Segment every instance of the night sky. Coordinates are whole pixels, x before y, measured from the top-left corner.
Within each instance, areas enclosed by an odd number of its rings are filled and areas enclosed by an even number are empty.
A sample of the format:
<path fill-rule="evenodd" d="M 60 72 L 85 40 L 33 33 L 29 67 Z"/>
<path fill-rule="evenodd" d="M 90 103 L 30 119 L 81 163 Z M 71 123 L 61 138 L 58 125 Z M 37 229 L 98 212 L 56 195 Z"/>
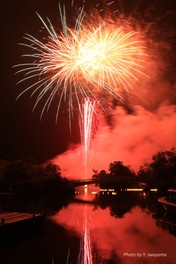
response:
<path fill-rule="evenodd" d="M 47 0 L 35 0 L 27 1 L 18 0 L 14 1 L 4 1 L 1 5 L 1 76 L 0 99 L 0 122 L 1 126 L 0 133 L 0 158 L 12 160 L 31 157 L 40 161 L 52 158 L 58 154 L 66 151 L 70 144 L 74 145 L 80 142 L 79 127 L 76 114 L 72 124 L 72 133 L 69 129 L 67 107 L 61 107 L 61 113 L 57 123 L 55 123 L 55 102 L 47 114 L 46 112 L 40 122 L 40 114 L 41 108 L 39 107 L 32 114 L 32 109 L 34 102 L 29 93 L 25 95 L 16 102 L 16 98 L 22 89 L 22 85 L 15 85 L 19 80 L 19 76 L 14 75 L 15 71 L 12 67 L 22 61 L 20 57 L 23 53 L 23 48 L 17 44 L 22 41 L 24 34 L 28 33 L 37 37 L 41 28 L 41 23 L 36 14 L 36 10 L 43 18 L 48 17 L 56 28 L 59 22 L 58 0 L 49 1 Z M 156 111 L 158 106 L 165 102 L 173 107 L 176 103 L 175 88 L 176 90 L 175 77 L 175 58 L 174 54 L 176 41 L 174 41 L 176 35 L 174 31 L 176 24 L 176 2 L 169 0 L 165 1 L 126 0 L 122 1 L 115 1 L 114 5 L 118 6 L 123 12 L 127 16 L 133 15 L 136 19 L 140 19 L 140 15 L 144 19 L 145 31 L 147 27 L 146 23 L 151 24 L 154 20 L 154 30 L 150 32 L 148 36 L 154 41 L 159 37 L 164 47 L 158 46 L 159 50 L 163 53 L 161 57 L 166 66 L 163 70 L 160 80 L 165 78 L 167 84 L 165 86 L 158 95 L 158 87 L 155 92 L 155 84 L 148 89 L 144 89 L 135 100 L 133 93 L 132 96 L 136 103 L 141 105 L 148 111 Z M 71 1 L 65 1 L 66 3 L 68 17 L 74 17 L 74 11 L 77 5 L 80 8 L 82 1 L 74 1 L 74 8 L 70 6 Z M 97 5 L 98 1 L 87 1 L 85 10 L 89 11 Z M 132 103 L 130 98 L 125 105 L 126 109 L 131 108 Z M 109 1 L 99 1 L 103 9 Z M 146 100 L 142 99 L 146 96 Z M 61 4 L 65 2 L 62 0 Z M 124 129 L 127 129 L 124 125 Z"/>

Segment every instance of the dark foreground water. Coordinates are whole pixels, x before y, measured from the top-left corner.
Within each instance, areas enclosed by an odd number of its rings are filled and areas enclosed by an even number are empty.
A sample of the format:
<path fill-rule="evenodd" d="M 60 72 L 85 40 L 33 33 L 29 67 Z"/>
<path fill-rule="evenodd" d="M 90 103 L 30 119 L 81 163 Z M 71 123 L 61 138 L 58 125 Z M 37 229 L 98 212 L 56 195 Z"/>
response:
<path fill-rule="evenodd" d="M 165 264 L 176 264 L 176 225 L 175 216 L 171 216 L 165 215 L 161 205 L 157 202 L 157 192 L 146 193 L 134 191 L 120 192 L 116 193 L 111 190 L 109 194 L 105 191 L 100 195 L 95 187 L 82 188 L 78 190 L 76 198 L 68 207 L 64 208 L 52 216 L 48 216 L 43 223 L 36 223 L 31 225 L 17 226 L 8 232 L 8 236 L 3 233 L 3 241 L 1 238 L 0 259 L 0 264 L 86 264 L 114 263 L 119 264 L 140 263 L 148 264 L 152 263 Z"/>

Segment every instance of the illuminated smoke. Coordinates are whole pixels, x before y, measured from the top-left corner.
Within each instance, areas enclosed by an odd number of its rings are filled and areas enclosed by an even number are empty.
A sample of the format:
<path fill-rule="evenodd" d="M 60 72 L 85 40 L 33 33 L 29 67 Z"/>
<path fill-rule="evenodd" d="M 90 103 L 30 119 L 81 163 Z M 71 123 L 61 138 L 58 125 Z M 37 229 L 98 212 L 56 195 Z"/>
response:
<path fill-rule="evenodd" d="M 141 165 L 147 162 L 151 162 L 152 155 L 160 151 L 164 151 L 169 149 L 176 145 L 175 130 L 176 132 L 176 110 L 175 105 L 166 105 L 168 104 L 160 106 L 155 112 L 147 111 L 143 106 L 134 106 L 135 113 L 129 114 L 123 107 L 117 107 L 113 112 L 113 123 L 112 127 L 105 124 L 100 127 L 95 137 L 92 141 L 91 148 L 89 154 L 91 157 L 92 162 L 89 167 L 89 176 L 91 177 L 93 173 L 92 169 L 96 169 L 100 170 L 104 169 L 108 171 L 108 167 L 110 163 L 116 160 L 122 161 L 127 165 L 131 165 L 131 168 L 137 171 Z M 81 157 L 82 146 L 78 145 L 69 149 L 64 153 L 55 157 L 55 158 L 51 161 L 60 165 L 64 175 L 65 175 L 69 178 L 81 178 L 84 173 L 84 169 L 82 163 L 82 155 Z"/>

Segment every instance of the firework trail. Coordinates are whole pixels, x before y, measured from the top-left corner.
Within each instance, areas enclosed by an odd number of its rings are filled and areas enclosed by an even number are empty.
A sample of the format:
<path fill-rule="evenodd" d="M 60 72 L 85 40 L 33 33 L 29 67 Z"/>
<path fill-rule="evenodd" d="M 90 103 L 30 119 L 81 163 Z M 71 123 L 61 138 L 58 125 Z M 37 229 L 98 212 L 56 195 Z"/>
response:
<path fill-rule="evenodd" d="M 87 170 L 88 160 L 88 155 L 91 135 L 92 119 L 96 104 L 104 109 L 101 103 L 101 99 L 109 95 L 118 99 L 121 98 L 121 91 L 132 88 L 133 81 L 138 81 L 138 76 L 144 76 L 144 65 L 146 53 L 143 39 L 140 33 L 125 27 L 114 21 L 105 20 L 100 17 L 96 17 L 97 22 L 93 16 L 85 18 L 86 14 L 82 8 L 73 27 L 68 27 L 65 8 L 59 5 L 60 18 L 62 30 L 58 34 L 49 19 L 45 21 L 39 14 L 38 16 L 42 23 L 47 34 L 43 41 L 27 33 L 24 38 L 26 42 L 20 44 L 31 51 L 23 55 L 27 62 L 16 65 L 18 73 L 22 74 L 22 78 L 18 83 L 26 83 L 27 87 L 18 95 L 17 99 L 27 92 L 31 92 L 31 97 L 35 96 L 34 110 L 38 105 L 42 105 L 41 114 L 41 119 L 46 110 L 48 111 L 53 101 L 57 98 L 56 115 L 56 121 L 57 123 L 60 108 L 63 100 L 68 107 L 70 130 L 74 108 L 78 111 L 80 118 L 80 129 L 84 150 L 84 161 L 85 175 Z M 81 104 L 84 99 L 84 105 Z"/>
<path fill-rule="evenodd" d="M 84 151 L 84 159 L 85 177 L 87 173 L 86 174 L 88 163 L 88 157 L 90 144 L 92 129 L 93 116 L 95 113 L 95 106 L 96 102 L 94 100 L 92 103 L 90 99 L 86 99 L 84 98 L 83 108 L 82 113 L 83 113 L 80 117 L 80 133 L 82 137 L 82 143 Z"/>
<path fill-rule="evenodd" d="M 99 19 L 95 22 L 93 18 L 86 19 L 82 8 L 76 20 L 74 27 L 72 28 L 67 25 L 65 8 L 61 9 L 59 4 L 62 32 L 57 33 L 49 19 L 45 21 L 38 15 L 45 29 L 48 36 L 43 41 L 38 39 L 33 36 L 26 34 L 24 38 L 27 43 L 20 43 L 27 48 L 30 52 L 23 55 L 27 62 L 16 65 L 18 73 L 23 74 L 19 83 L 27 83 L 27 88 L 22 91 L 17 98 L 29 91 L 31 92 L 31 96 L 35 96 L 34 110 L 40 102 L 42 104 L 41 117 L 50 107 L 55 98 L 57 97 L 56 121 L 57 121 L 60 107 L 63 100 L 68 106 L 70 125 L 75 106 L 73 101 L 76 101 L 78 110 L 82 116 L 82 111 L 81 102 L 83 98 L 87 99 L 91 98 L 100 104 L 100 97 L 105 93 L 117 98 L 121 98 L 121 89 L 129 90 L 133 81 L 137 81 L 139 75 L 144 75 L 145 47 L 140 33 L 132 30 L 127 30 L 122 26 L 118 26 L 114 23 Z"/>

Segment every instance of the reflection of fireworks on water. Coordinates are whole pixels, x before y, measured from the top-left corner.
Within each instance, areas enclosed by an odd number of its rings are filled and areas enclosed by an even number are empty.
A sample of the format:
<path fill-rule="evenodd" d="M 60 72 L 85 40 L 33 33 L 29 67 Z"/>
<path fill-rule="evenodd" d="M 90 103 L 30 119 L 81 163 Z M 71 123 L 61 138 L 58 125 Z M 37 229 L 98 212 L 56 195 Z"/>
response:
<path fill-rule="evenodd" d="M 83 237 L 82 237 L 80 245 L 80 250 L 78 258 L 77 264 L 93 264 L 92 259 L 92 250 L 91 245 L 90 234 L 87 223 L 87 217 L 85 217 L 85 221 Z"/>
<path fill-rule="evenodd" d="M 91 240 L 91 236 L 89 228 L 90 223 L 88 221 L 87 207 L 85 207 L 84 215 L 83 234 L 80 243 L 80 249 L 78 257 L 77 264 L 93 264 L 95 263 L 100 264 L 102 263 L 102 259 L 96 246 Z"/>
<path fill-rule="evenodd" d="M 53 26 L 49 20 L 46 22 L 39 16 L 47 32 L 48 36 L 44 42 L 28 34 L 25 37 L 26 43 L 21 44 L 30 49 L 30 54 L 23 55 L 29 60 L 25 63 L 17 65 L 19 69 L 16 73 L 22 73 L 24 76 L 20 82 L 27 82 L 28 86 L 19 95 L 18 97 L 31 90 L 31 96 L 36 95 L 36 100 L 34 106 L 34 110 L 39 103 L 44 101 L 41 113 L 41 117 L 49 108 L 55 97 L 58 96 L 58 101 L 56 113 L 56 120 L 57 120 L 62 100 L 68 103 L 69 115 L 71 119 L 73 108 L 73 99 L 75 98 L 79 108 L 82 98 L 92 98 L 99 102 L 98 95 L 104 91 L 115 97 L 120 97 L 120 88 L 128 90 L 132 85 L 132 81 L 136 81 L 139 75 L 144 74 L 143 71 L 145 51 L 141 35 L 137 32 L 127 29 L 122 26 L 117 27 L 116 22 L 113 24 L 106 21 L 101 21 L 96 24 L 94 20 L 90 18 L 89 21 L 84 19 L 85 14 L 82 9 L 77 19 L 73 29 L 67 26 L 65 10 L 60 8 L 60 13 L 63 31 L 58 35 Z"/>

